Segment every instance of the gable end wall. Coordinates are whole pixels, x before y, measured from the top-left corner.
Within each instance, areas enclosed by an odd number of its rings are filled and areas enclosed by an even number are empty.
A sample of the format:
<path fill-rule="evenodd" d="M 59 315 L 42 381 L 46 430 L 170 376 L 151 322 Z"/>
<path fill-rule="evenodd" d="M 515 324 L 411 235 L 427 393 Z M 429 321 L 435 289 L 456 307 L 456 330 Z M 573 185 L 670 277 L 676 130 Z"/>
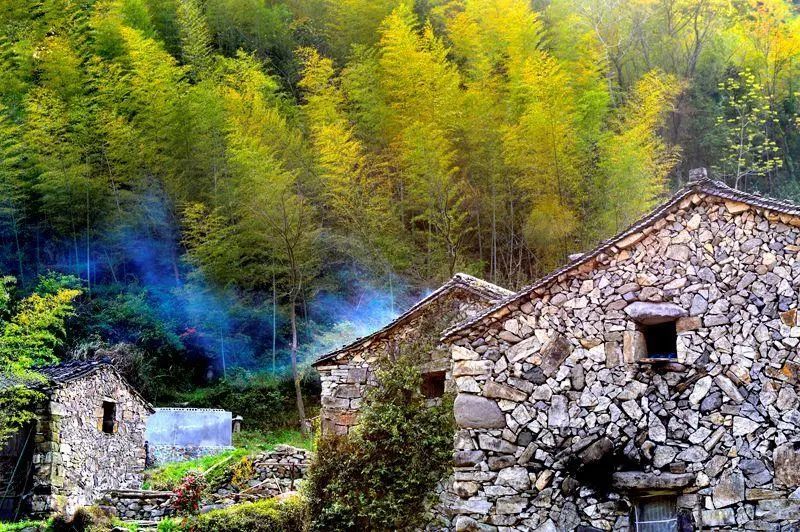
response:
<path fill-rule="evenodd" d="M 57 512 L 72 512 L 79 507 L 94 504 L 106 490 L 140 488 L 145 464 L 145 426 L 149 411 L 141 399 L 133 394 L 124 382 L 111 369 L 102 369 L 87 376 L 67 382 L 52 392 L 46 407 L 37 422 L 36 447 L 34 453 L 34 493 L 32 508 L 34 515 L 47 515 Z M 116 430 L 113 435 L 102 432 L 103 401 L 109 399 L 116 401 Z"/>
<path fill-rule="evenodd" d="M 367 387 L 374 383 L 374 365 L 376 360 L 385 357 L 406 339 L 419 333 L 422 322 L 453 312 L 453 317 L 445 328 L 477 314 L 492 305 L 490 302 L 466 290 L 456 288 L 433 302 L 414 319 L 407 323 L 396 327 L 388 334 L 354 350 L 344 353 L 318 367 L 322 382 L 321 401 L 321 426 L 324 433 L 346 434 L 355 423 Z M 449 353 L 445 350 L 438 350 L 430 354 L 430 358 L 423 369 L 447 371 L 447 380 L 450 380 L 450 362 Z"/>
<path fill-rule="evenodd" d="M 582 525 L 607 530 L 629 530 L 633 493 L 612 483 L 612 473 L 624 470 L 675 475 L 689 484 L 675 489 L 682 520 L 698 528 L 769 529 L 800 520 L 797 488 L 800 483 L 800 384 L 800 325 L 796 313 L 800 280 L 800 230 L 761 210 L 707 197 L 657 221 L 651 233 L 618 254 L 597 257 L 595 266 L 565 275 L 509 309 L 506 316 L 494 322 L 482 322 L 455 335 L 451 351 L 457 391 L 456 416 L 463 425 L 455 438 L 454 475 L 443 494 L 438 512 L 444 526 L 464 531 L 483 524 L 485 530 L 573 530 Z M 683 308 L 689 316 L 678 321 L 678 363 L 661 369 L 634 361 L 630 340 L 637 326 L 623 310 L 633 301 L 671 302 Z M 489 425 L 500 415 L 500 426 L 477 428 L 482 423 Z"/>

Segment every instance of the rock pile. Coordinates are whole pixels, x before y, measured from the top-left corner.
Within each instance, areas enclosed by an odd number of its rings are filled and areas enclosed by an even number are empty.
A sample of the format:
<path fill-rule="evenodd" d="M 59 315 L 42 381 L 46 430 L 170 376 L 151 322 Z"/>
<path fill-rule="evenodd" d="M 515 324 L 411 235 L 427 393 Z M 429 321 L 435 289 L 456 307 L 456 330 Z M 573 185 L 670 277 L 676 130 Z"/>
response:
<path fill-rule="evenodd" d="M 247 487 L 235 486 L 229 481 L 215 491 L 205 504 L 206 510 L 230 505 L 243 500 L 252 500 L 277 496 L 287 492 L 296 490 L 299 482 L 304 478 L 313 454 L 304 449 L 297 448 L 287 445 L 279 445 L 272 451 L 264 452 L 259 454 L 252 459 L 252 476 L 245 482 Z"/>

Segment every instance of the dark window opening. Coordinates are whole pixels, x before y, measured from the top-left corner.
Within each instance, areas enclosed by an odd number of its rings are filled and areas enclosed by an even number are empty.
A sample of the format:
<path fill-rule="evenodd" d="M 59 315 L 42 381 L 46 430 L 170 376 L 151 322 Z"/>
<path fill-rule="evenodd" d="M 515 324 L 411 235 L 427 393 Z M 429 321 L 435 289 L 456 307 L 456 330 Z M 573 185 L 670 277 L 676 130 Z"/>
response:
<path fill-rule="evenodd" d="M 116 403 L 109 401 L 103 401 L 103 416 L 102 429 L 104 433 L 110 434 L 114 433 L 116 413 Z"/>
<path fill-rule="evenodd" d="M 651 325 L 642 325 L 641 330 L 644 335 L 647 349 L 647 358 L 656 359 L 677 359 L 677 334 L 675 321 L 669 321 L 667 322 Z"/>
<path fill-rule="evenodd" d="M 677 512 L 676 497 L 672 496 L 655 496 L 638 499 L 634 507 L 634 523 L 636 532 L 676 532 L 678 529 L 678 517 Z"/>
<path fill-rule="evenodd" d="M 422 392 L 425 397 L 430 399 L 439 398 L 444 395 L 445 387 L 445 372 L 443 371 L 437 372 L 427 373 L 423 375 Z"/>

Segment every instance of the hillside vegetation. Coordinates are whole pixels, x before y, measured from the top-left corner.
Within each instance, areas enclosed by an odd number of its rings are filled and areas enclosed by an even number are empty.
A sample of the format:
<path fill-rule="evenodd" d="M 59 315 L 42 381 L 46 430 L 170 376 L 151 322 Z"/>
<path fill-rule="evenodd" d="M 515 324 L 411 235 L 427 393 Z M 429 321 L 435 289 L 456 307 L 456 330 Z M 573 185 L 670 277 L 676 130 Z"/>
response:
<path fill-rule="evenodd" d="M 671 188 L 685 182 L 689 167 L 708 166 L 713 176 L 739 188 L 798 199 L 800 22 L 796 6 L 785 0 L 84 0 L 7 0 L 0 15 L 0 270 L 16 277 L 20 294 L 31 293 L 40 275 L 52 270 L 77 277 L 83 289 L 59 356 L 112 356 L 151 400 L 174 401 L 177 392 L 227 376 L 233 367 L 276 372 L 369 330 L 457 271 L 466 271 L 514 289 L 635 220 Z"/>

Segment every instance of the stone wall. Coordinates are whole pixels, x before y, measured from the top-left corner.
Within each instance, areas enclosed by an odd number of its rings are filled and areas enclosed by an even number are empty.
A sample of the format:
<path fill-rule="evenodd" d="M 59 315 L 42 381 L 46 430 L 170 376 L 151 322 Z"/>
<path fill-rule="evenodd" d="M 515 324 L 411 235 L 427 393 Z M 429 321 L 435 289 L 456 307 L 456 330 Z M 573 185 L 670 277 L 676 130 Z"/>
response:
<path fill-rule="evenodd" d="M 113 490 L 104 494 L 100 501 L 99 505 L 121 519 L 128 521 L 157 521 L 174 514 L 170 504 L 173 494 L 172 492 L 140 490 Z"/>
<path fill-rule="evenodd" d="M 305 476 L 312 459 L 312 452 L 286 445 L 278 445 L 274 450 L 261 453 L 252 458 L 253 473 L 246 487 L 235 486 L 228 482 L 216 490 L 208 503 L 223 507 L 244 500 L 248 500 L 273 497 L 291 491 L 297 490 L 299 483 Z"/>
<path fill-rule="evenodd" d="M 278 445 L 274 450 L 261 453 L 252 458 L 253 474 L 246 482 L 246 487 L 232 485 L 229 481 L 206 496 L 201 502 L 200 511 L 204 512 L 227 507 L 237 503 L 274 497 L 298 489 L 299 483 L 305 477 L 313 454 L 305 450 L 286 445 Z M 174 514 L 171 504 L 173 492 L 138 490 L 111 490 L 103 495 L 98 503 L 120 519 L 142 521 L 157 521 Z"/>
<path fill-rule="evenodd" d="M 217 447 L 197 446 L 159 445 L 147 444 L 147 467 L 154 467 L 174 462 L 179 462 L 192 460 L 206 456 L 210 456 L 222 453 L 233 449 L 233 446 Z"/>
<path fill-rule="evenodd" d="M 321 404 L 322 402 L 321 423 L 323 432 L 328 433 L 346 434 L 356 422 L 356 416 L 361 404 L 365 390 L 374 380 L 372 368 L 377 359 L 385 357 L 392 352 L 407 338 L 420 334 L 421 325 L 447 316 L 446 323 L 441 324 L 442 329 L 475 315 L 490 306 L 491 302 L 463 289 L 456 288 L 430 304 L 412 320 L 393 329 L 390 334 L 364 344 L 336 358 L 317 366 L 322 381 Z M 448 382 L 451 363 L 448 350 L 434 350 L 422 370 L 427 372 L 446 371 Z"/>
<path fill-rule="evenodd" d="M 57 512 L 71 513 L 80 506 L 93 504 L 105 491 L 123 488 L 137 488 L 141 485 L 145 463 L 144 433 L 149 407 L 134 394 L 112 368 L 108 367 L 66 383 L 50 392 L 50 401 L 40 410 L 37 421 L 36 444 L 33 457 L 34 477 L 32 508 L 34 515 L 46 515 Z M 112 435 L 103 431 L 103 401 L 116 402 L 116 416 Z"/>
<path fill-rule="evenodd" d="M 681 528 L 775 530 L 800 521 L 800 432 L 798 287 L 800 283 L 800 232 L 798 219 L 696 193 L 641 233 L 632 235 L 586 264 L 556 277 L 523 299 L 450 337 L 457 396 L 455 407 L 459 430 L 455 440 L 454 477 L 441 497 L 440 525 L 458 530 L 573 530 L 583 528 L 630 530 L 632 506 L 639 496 L 658 492 L 676 495 Z M 646 321 L 646 308 L 634 302 L 667 303 L 677 319 L 677 361 L 652 363 L 642 356 L 641 321 Z"/>

